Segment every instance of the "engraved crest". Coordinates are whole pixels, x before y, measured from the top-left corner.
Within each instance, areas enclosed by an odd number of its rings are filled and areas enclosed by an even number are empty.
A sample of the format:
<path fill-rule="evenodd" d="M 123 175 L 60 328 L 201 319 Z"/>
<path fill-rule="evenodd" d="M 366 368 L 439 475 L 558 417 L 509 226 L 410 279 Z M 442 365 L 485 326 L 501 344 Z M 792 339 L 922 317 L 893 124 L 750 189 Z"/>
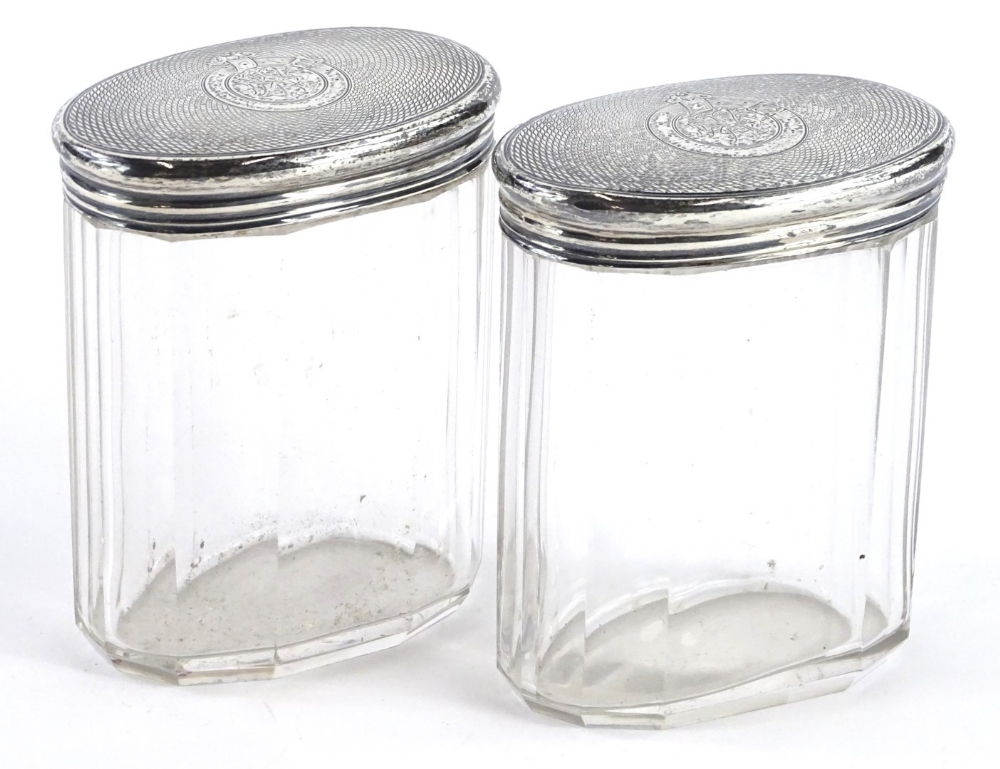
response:
<path fill-rule="evenodd" d="M 341 71 L 318 59 L 296 56 L 268 57 L 242 52 L 234 52 L 214 57 L 210 63 L 220 67 L 205 77 L 204 86 L 209 95 L 225 103 L 248 109 L 267 111 L 304 110 L 332 103 L 348 92 L 349 80 Z"/>
<path fill-rule="evenodd" d="M 745 157 L 769 155 L 789 149 L 801 142 L 806 133 L 805 124 L 799 116 L 789 110 L 771 102 L 738 101 L 721 99 L 698 93 L 678 92 L 667 98 L 667 105 L 650 116 L 647 125 L 656 137 L 676 147 L 693 152 L 734 157 Z"/>

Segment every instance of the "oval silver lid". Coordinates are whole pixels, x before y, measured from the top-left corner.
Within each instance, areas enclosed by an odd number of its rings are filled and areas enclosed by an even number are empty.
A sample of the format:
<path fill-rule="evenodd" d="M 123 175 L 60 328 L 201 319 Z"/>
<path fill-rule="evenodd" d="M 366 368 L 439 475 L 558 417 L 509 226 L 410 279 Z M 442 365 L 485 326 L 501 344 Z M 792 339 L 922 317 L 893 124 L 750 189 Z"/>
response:
<path fill-rule="evenodd" d="M 497 144 L 492 165 L 500 182 L 501 224 L 506 234 L 524 247 L 558 259 L 596 266 L 655 269 L 728 266 L 846 248 L 901 230 L 935 209 L 953 144 L 953 129 L 937 109 L 905 92 L 877 83 L 842 77 L 788 74 L 732 77 L 645 88 L 582 101 L 542 114 L 513 129 Z"/>
<path fill-rule="evenodd" d="M 485 160 L 492 146 L 492 122 L 500 87 L 495 72 L 482 57 L 460 44 L 426 33 L 385 28 L 340 28 L 279 34 L 236 41 L 177 54 L 134 67 L 90 87 L 66 104 L 55 118 L 52 137 L 60 154 L 66 198 L 80 210 L 109 224 L 168 236 L 216 235 L 306 222 L 423 193 L 447 184 Z"/>

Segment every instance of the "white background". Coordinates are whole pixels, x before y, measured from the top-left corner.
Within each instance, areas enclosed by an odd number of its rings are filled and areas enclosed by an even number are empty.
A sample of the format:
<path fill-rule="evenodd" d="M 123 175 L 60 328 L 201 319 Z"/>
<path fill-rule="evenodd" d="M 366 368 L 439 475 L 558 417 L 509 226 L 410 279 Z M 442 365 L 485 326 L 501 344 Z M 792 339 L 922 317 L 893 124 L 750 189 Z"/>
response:
<path fill-rule="evenodd" d="M 314 0 L 43 3 L 38 0 L 5 6 L 0 126 L 0 189 L 4 231 L 0 246 L 0 767 L 274 767 L 406 764 L 600 765 L 882 766 L 924 761 L 930 766 L 997 766 L 1000 722 L 1000 492 L 1000 301 L 998 162 L 997 20 L 984 17 L 992 3 L 922 2 L 624 2 L 356 2 L 352 7 Z M 876 79 L 915 93 L 941 108 L 956 126 L 958 141 L 942 206 L 912 637 L 891 660 L 845 694 L 660 733 L 587 730 L 535 715 L 522 706 L 494 668 L 494 515 L 487 514 L 484 566 L 468 603 L 451 619 L 396 650 L 273 682 L 179 689 L 124 677 L 98 656 L 72 624 L 60 188 L 48 125 L 59 106 L 77 91 L 121 69 L 170 53 L 237 38 L 288 30 L 350 25 L 399 26 L 438 33 L 476 48 L 496 66 L 504 86 L 496 125 L 500 133 L 538 112 L 589 96 L 649 85 L 743 73 L 818 72 Z"/>

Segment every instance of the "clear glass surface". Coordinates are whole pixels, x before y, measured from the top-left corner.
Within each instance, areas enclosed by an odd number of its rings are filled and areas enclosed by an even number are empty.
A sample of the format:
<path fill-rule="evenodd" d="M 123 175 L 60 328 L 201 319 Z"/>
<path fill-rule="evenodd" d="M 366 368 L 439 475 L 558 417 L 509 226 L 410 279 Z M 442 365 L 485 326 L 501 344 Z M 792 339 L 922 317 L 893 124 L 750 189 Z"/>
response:
<path fill-rule="evenodd" d="M 479 564 L 481 548 L 485 341 L 490 331 L 479 302 L 490 291 L 488 178 L 482 169 L 431 197 L 278 235 L 171 241 L 100 227 L 67 205 L 66 220 L 76 613 L 80 627 L 118 666 L 182 683 L 270 677 L 393 645 L 453 611 L 467 594 Z"/>
<path fill-rule="evenodd" d="M 580 723 L 661 727 L 749 710 L 842 689 L 908 635 L 936 224 L 929 221 L 892 242 L 850 251 L 726 270 L 666 274 L 588 269 L 535 256 L 505 239 L 502 268 L 503 399 L 498 666 L 532 708 Z"/>

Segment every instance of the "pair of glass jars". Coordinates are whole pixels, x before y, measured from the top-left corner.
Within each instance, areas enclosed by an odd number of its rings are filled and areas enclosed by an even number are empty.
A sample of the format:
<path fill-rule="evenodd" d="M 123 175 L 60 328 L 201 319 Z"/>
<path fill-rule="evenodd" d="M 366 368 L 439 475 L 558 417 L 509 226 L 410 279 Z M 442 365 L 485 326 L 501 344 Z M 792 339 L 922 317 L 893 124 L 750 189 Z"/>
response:
<path fill-rule="evenodd" d="M 953 139 L 947 120 L 925 102 L 878 83 L 823 76 L 738 77 L 632 91 L 570 105 L 530 120 L 507 134 L 492 154 L 499 190 L 503 247 L 494 266 L 489 160 L 499 84 L 489 64 L 462 45 L 417 32 L 368 28 L 323 30 L 251 39 L 168 57 L 113 76 L 71 100 L 55 119 L 65 189 L 76 614 L 79 626 L 119 667 L 181 683 L 269 677 L 393 645 L 453 611 L 467 594 L 480 560 L 490 401 L 501 401 L 498 666 L 532 708 L 582 723 L 663 726 L 761 707 L 843 688 L 908 635 L 937 204 Z M 500 358 L 500 388 L 487 382 L 493 357 Z"/>

